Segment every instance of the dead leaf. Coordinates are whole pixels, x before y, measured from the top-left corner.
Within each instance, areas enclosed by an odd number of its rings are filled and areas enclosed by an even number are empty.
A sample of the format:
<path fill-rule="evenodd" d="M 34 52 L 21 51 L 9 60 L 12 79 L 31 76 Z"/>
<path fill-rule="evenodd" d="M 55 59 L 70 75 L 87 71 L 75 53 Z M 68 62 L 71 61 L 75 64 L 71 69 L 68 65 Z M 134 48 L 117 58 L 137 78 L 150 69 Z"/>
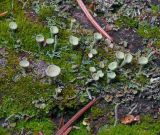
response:
<path fill-rule="evenodd" d="M 8 13 L 8 11 L 4 11 L 6 12 L 0 13 L 0 17 L 3 17 L 7 15 Z"/>
<path fill-rule="evenodd" d="M 134 120 L 135 117 L 132 115 L 127 115 L 121 119 L 121 123 L 124 124 L 131 124 Z"/>
<path fill-rule="evenodd" d="M 140 120 L 140 116 L 139 115 L 135 116 L 131 115 L 127 115 L 121 119 L 121 123 L 123 124 L 127 124 L 125 125 L 133 123 L 134 122 L 139 122 Z"/>

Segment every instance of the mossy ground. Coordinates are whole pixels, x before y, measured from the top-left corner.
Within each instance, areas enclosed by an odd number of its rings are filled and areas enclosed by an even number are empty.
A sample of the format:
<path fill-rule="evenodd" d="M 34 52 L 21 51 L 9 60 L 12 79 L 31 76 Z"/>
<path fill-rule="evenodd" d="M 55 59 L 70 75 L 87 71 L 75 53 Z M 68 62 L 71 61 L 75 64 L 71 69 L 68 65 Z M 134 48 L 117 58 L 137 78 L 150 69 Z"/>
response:
<path fill-rule="evenodd" d="M 118 18 L 115 22 L 115 25 L 121 28 L 124 27 L 135 29 L 139 36 L 143 37 L 143 38 L 148 40 L 151 39 L 155 39 L 155 42 L 152 44 L 156 46 L 155 47 L 159 48 L 160 33 L 160 29 L 158 24 L 152 25 L 151 25 L 149 21 L 150 21 L 150 19 L 146 20 L 148 19 L 141 21 L 141 19 L 140 18 L 144 16 L 148 17 L 152 17 L 153 16 L 158 17 L 159 15 L 159 7 L 160 6 L 152 4 L 154 5 L 151 5 L 151 12 L 148 16 L 147 14 L 146 16 L 147 12 L 142 14 L 142 16 L 138 18 L 138 17 L 131 18 L 131 17 L 124 16 L 120 16 L 119 19 Z"/>
<path fill-rule="evenodd" d="M 58 35 L 58 45 L 57 49 L 60 53 L 59 57 L 54 57 L 52 58 L 47 55 L 47 51 L 52 51 L 53 47 L 54 46 L 42 47 L 39 53 L 38 43 L 37 45 L 35 38 L 37 34 L 43 34 L 46 39 L 50 37 L 49 27 L 46 24 L 46 16 L 50 17 L 53 13 L 57 18 L 54 24 L 59 26 L 63 20 L 67 26 L 65 27 L 69 29 L 69 21 L 61 17 L 57 17 L 52 7 L 42 7 L 39 14 L 34 22 L 22 9 L 15 0 L 13 11 L 10 0 L 0 0 L 0 12 L 8 11 L 8 16 L 0 18 L 0 47 L 5 47 L 7 54 L 5 58 L 7 61 L 6 67 L 0 69 L 0 74 L 4 75 L 4 77 L 0 79 L 0 118 L 7 118 L 13 115 L 21 117 L 23 115 L 30 116 L 29 120 L 25 120 L 24 118 L 17 120 L 11 118 L 11 122 L 16 123 L 15 127 L 9 130 L 9 133 L 4 129 L 0 127 L 0 134 L 5 135 L 15 132 L 21 132 L 22 128 L 28 131 L 32 131 L 32 133 L 36 134 L 43 129 L 44 135 L 52 135 L 57 125 L 50 119 L 51 111 L 61 110 L 62 111 L 67 108 L 77 110 L 79 102 L 77 87 L 80 86 L 84 86 L 86 80 L 76 80 L 76 75 L 72 68 L 73 65 L 78 65 L 78 72 L 81 72 L 81 76 L 91 77 L 88 72 L 89 66 L 95 66 L 98 68 L 99 61 L 105 60 L 109 63 L 116 60 L 113 50 L 109 49 L 108 54 L 103 47 L 97 48 L 99 54 L 93 58 L 93 62 L 86 58 L 89 50 L 81 48 L 83 42 L 78 49 L 73 49 L 68 40 L 70 35 L 74 33 L 67 29 L 60 29 L 60 33 Z M 38 59 L 44 60 L 47 63 L 59 65 L 62 70 L 62 72 L 58 79 L 66 86 L 61 94 L 62 100 L 58 101 L 54 100 L 53 96 L 55 92 L 55 88 L 59 86 L 55 83 L 49 84 L 42 84 L 41 80 L 30 74 L 25 76 L 21 76 L 20 79 L 15 82 L 13 78 L 21 72 L 19 65 L 20 56 L 24 50 L 30 52 L 29 56 L 29 60 Z M 147 135 L 157 133 L 159 122 L 150 125 L 148 121 L 145 123 L 138 124 L 130 127 L 120 125 L 115 128 L 110 126 L 109 130 L 105 129 L 100 132 L 100 135 L 110 134 L 123 134 L 124 130 L 129 133 L 142 134 Z M 159 27 L 152 27 L 147 24 L 143 23 L 139 26 L 137 19 L 128 18 L 123 16 L 115 24 L 120 27 L 125 23 L 128 27 L 135 28 L 139 34 L 145 38 L 152 38 L 156 36 L 158 39 L 160 34 Z M 105 114 L 101 109 L 96 106 L 91 109 L 91 112 L 94 119 Z M 70 134 L 77 135 L 89 135 L 89 133 L 83 125 L 80 125 L 80 130 L 75 130 Z M 42 98 L 46 105 L 45 109 L 37 109 L 33 103 L 33 101 L 41 99 Z M 10 21 L 16 21 L 18 25 L 18 29 L 14 32 L 9 30 L 8 25 Z M 121 82 L 124 84 L 128 83 L 127 76 L 117 76 L 117 82 Z M 143 85 L 147 84 L 145 76 L 139 76 L 135 80 Z M 152 6 L 153 14 L 157 14 L 157 7 Z M 106 85 L 106 79 L 101 79 L 101 85 Z M 16 47 L 17 41 L 20 41 L 20 45 L 18 49 Z M 86 64 L 82 65 L 84 57 L 86 60 Z M 145 125 L 150 129 L 148 130 L 144 130 Z M 134 71 L 138 69 L 137 66 Z M 79 36 L 82 34 L 76 34 Z M 159 43 L 157 40 L 157 46 Z M 95 85 L 99 85 L 97 82 Z"/>
<path fill-rule="evenodd" d="M 160 124 L 159 120 L 152 119 L 151 116 L 144 116 L 141 118 L 141 122 L 136 124 L 130 125 L 126 125 L 118 124 L 116 127 L 112 126 L 111 126 L 114 122 L 114 120 L 112 124 L 111 122 L 110 125 L 105 125 L 99 129 L 98 135 L 155 135 L 159 134 L 160 130 L 159 129 Z M 79 125 L 80 129 L 81 130 L 78 130 L 74 129 L 71 133 L 71 135 L 89 135 L 89 133 L 86 127 L 82 125 Z"/>
<path fill-rule="evenodd" d="M 128 126 L 124 125 L 120 125 L 122 124 L 115 126 L 117 127 L 111 126 L 107 126 L 107 125 L 101 128 L 98 134 L 99 135 L 136 135 L 134 134 L 139 135 L 155 135 L 159 134 L 160 130 L 159 129 L 160 124 L 159 120 L 155 120 L 154 118 L 154 120 L 148 116 L 146 116 L 142 118 L 142 122 L 138 124 Z"/>
<path fill-rule="evenodd" d="M 33 119 L 26 121 L 17 121 L 16 129 L 19 130 L 23 128 L 30 130 L 34 132 L 38 132 L 42 129 L 44 129 L 44 134 L 48 135 L 52 134 L 54 129 L 54 124 L 49 121 L 49 112 L 57 103 L 52 100 L 55 92 L 54 90 L 57 85 L 55 84 L 50 85 L 48 84 L 43 84 L 37 79 L 34 76 L 30 75 L 23 77 L 22 76 L 15 82 L 13 78 L 22 71 L 19 67 L 19 62 L 20 56 L 23 51 L 24 50 L 33 54 L 40 54 L 38 58 L 45 60 L 46 62 L 50 62 L 59 65 L 64 71 L 60 77 L 61 80 L 63 80 L 63 83 L 67 83 L 76 76 L 72 73 L 70 61 L 74 61 L 76 65 L 79 64 L 81 59 L 81 51 L 71 51 L 66 53 L 62 48 L 61 55 L 61 59 L 57 58 L 49 58 L 46 54 L 48 50 L 52 51 L 53 47 L 46 47 L 42 49 L 40 53 L 38 51 L 38 46 L 34 37 L 38 34 L 43 34 L 45 38 L 50 38 L 50 33 L 49 28 L 41 22 L 34 22 L 30 20 L 18 4 L 20 4 L 14 0 L 14 7 L 12 11 L 11 6 L 11 1 L 6 0 L 4 1 L 0 1 L 0 12 L 8 11 L 8 16 L 0 18 L 0 39 L 1 47 L 10 48 L 6 49 L 7 55 L 5 56 L 7 61 L 6 67 L 0 69 L 0 73 L 6 77 L 0 79 L 0 91 L 2 96 L 0 101 L 0 106 L 1 110 L 0 115 L 1 118 L 6 118 L 12 115 L 19 115 L 24 114 L 28 115 L 32 117 L 38 117 L 39 120 Z M 68 100 L 68 96 L 74 96 L 76 90 L 71 86 L 67 86 L 64 91 L 64 98 L 61 105 L 59 103 L 59 108 L 63 108 L 67 106 L 71 107 L 76 105 L 76 101 L 72 100 Z M 58 49 L 64 47 L 68 45 L 68 38 L 71 31 L 61 30 L 58 36 Z M 45 109 L 37 109 L 32 102 L 35 100 L 39 100 L 40 98 L 44 99 L 47 105 Z M 9 30 L 8 26 L 10 21 L 16 21 L 18 26 L 18 30 L 14 32 Z M 46 9 L 40 12 L 40 19 L 45 19 L 46 13 Z M 16 45 L 17 40 L 20 40 L 20 46 L 18 52 L 15 48 L 15 43 Z M 28 59 L 35 59 L 31 54 Z M 48 16 L 48 10 L 47 13 Z"/>

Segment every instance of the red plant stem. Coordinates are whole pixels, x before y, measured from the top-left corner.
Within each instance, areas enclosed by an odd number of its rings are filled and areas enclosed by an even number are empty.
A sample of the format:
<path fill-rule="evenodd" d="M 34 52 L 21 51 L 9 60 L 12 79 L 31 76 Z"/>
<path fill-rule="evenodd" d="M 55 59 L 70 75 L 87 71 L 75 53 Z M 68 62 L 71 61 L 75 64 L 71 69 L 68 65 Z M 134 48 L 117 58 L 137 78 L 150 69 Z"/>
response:
<path fill-rule="evenodd" d="M 67 135 L 71 132 L 72 128 L 73 127 L 69 127 L 63 134 L 63 135 Z"/>
<path fill-rule="evenodd" d="M 80 116 L 90 108 L 99 98 L 96 98 L 91 101 L 84 107 L 79 111 L 65 124 L 55 135 L 64 135 L 62 134 L 66 131 L 68 127 L 72 125 L 73 122 L 77 120 Z"/>
<path fill-rule="evenodd" d="M 101 27 L 94 19 L 91 15 L 82 1 L 83 0 L 76 0 L 82 10 L 88 19 L 92 24 L 104 37 L 110 39 L 108 40 L 113 41 L 112 37 L 109 36 Z"/>

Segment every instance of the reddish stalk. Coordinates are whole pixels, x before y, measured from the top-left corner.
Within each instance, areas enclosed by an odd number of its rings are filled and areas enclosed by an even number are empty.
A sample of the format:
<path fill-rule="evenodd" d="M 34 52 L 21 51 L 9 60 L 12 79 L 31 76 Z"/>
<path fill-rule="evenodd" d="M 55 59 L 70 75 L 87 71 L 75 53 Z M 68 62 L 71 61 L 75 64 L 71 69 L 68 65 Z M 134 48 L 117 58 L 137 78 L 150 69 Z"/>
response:
<path fill-rule="evenodd" d="M 69 128 L 67 127 L 70 127 L 73 123 L 74 122 L 85 112 L 100 98 L 96 98 L 91 101 L 84 107 L 79 111 L 65 124 L 55 135 L 64 135 L 62 134 L 66 132 L 65 131 Z"/>
<path fill-rule="evenodd" d="M 91 15 L 82 1 L 83 0 L 76 0 L 78 4 L 88 19 L 92 24 L 104 37 L 110 39 L 108 40 L 113 41 L 112 37 L 109 36 L 101 27 L 95 20 Z"/>
<path fill-rule="evenodd" d="M 73 127 L 69 127 L 63 134 L 63 135 L 67 135 L 71 132 L 72 128 Z"/>

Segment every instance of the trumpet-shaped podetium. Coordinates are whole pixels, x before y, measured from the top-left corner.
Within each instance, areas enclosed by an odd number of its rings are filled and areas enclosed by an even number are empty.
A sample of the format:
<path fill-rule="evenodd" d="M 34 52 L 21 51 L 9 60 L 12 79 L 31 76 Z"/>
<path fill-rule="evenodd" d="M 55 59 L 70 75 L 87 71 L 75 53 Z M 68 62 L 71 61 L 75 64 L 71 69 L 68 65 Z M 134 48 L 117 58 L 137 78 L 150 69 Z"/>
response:
<path fill-rule="evenodd" d="M 91 58 L 93 57 L 93 55 L 90 51 L 90 53 L 88 53 L 88 57 Z"/>
<path fill-rule="evenodd" d="M 129 53 L 127 53 L 127 55 L 126 53 L 123 61 L 120 66 L 120 67 L 124 66 L 124 65 L 132 62 L 133 56 Z"/>
<path fill-rule="evenodd" d="M 59 32 L 59 30 L 57 26 L 51 26 L 50 29 L 50 33 L 55 35 L 56 34 L 60 33 Z"/>
<path fill-rule="evenodd" d="M 109 79 L 114 79 L 116 77 L 116 73 L 114 72 L 109 72 L 108 71 L 107 76 Z"/>
<path fill-rule="evenodd" d="M 116 62 L 111 62 L 108 66 L 108 67 L 110 70 L 114 70 L 118 67 L 118 63 L 115 61 Z"/>
<path fill-rule="evenodd" d="M 73 26 L 73 25 L 76 21 L 76 19 L 72 18 L 71 21 L 70 26 L 70 30 L 72 30 Z"/>
<path fill-rule="evenodd" d="M 116 54 L 116 58 L 120 60 L 124 59 L 125 55 L 123 52 L 119 51 L 117 51 Z"/>
<path fill-rule="evenodd" d="M 54 65 L 49 65 L 45 71 L 47 76 L 51 77 L 55 77 L 59 75 L 61 71 L 60 67 L 57 66 L 53 64 Z"/>
<path fill-rule="evenodd" d="M 71 35 L 69 38 L 69 42 L 73 45 L 75 46 L 79 44 L 79 38 L 76 37 Z"/>
<path fill-rule="evenodd" d="M 148 62 L 148 58 L 146 57 L 142 56 L 138 58 L 138 64 L 142 65 L 146 65 Z"/>
<path fill-rule="evenodd" d="M 104 76 L 104 72 L 103 74 L 102 70 L 98 70 L 100 71 L 97 71 L 97 75 L 101 78 Z"/>
<path fill-rule="evenodd" d="M 71 18 L 71 22 L 74 23 L 76 22 L 76 19 L 75 18 Z"/>
<path fill-rule="evenodd" d="M 92 79 L 96 81 L 98 81 L 100 76 L 96 73 L 93 73 L 92 75 Z"/>
<path fill-rule="evenodd" d="M 10 22 L 9 24 L 9 28 L 12 30 L 16 30 L 17 28 L 18 27 L 16 22 Z"/>
<path fill-rule="evenodd" d="M 96 32 L 95 34 L 94 32 L 94 40 L 97 41 L 102 39 L 102 35 L 100 33 Z"/>
<path fill-rule="evenodd" d="M 91 72 L 96 72 L 96 68 L 94 67 L 90 67 L 89 70 Z"/>
<path fill-rule="evenodd" d="M 54 43 L 54 39 L 53 38 L 49 38 L 47 39 L 46 40 L 46 44 L 50 45 Z"/>
<path fill-rule="evenodd" d="M 133 57 L 130 53 L 126 53 L 128 54 L 125 54 L 125 58 L 124 59 L 125 63 L 131 63 L 133 58 Z"/>
<path fill-rule="evenodd" d="M 37 43 L 41 43 L 45 41 L 43 40 L 45 40 L 43 35 L 42 34 L 38 34 L 36 37 L 36 39 Z"/>
<path fill-rule="evenodd" d="M 94 55 L 98 54 L 97 50 L 95 49 L 91 49 L 91 51 L 90 52 Z"/>
<path fill-rule="evenodd" d="M 26 59 L 24 59 L 20 61 L 19 64 L 20 66 L 24 68 L 29 67 L 30 64 L 28 60 Z"/>
<path fill-rule="evenodd" d="M 140 64 L 140 66 L 139 71 L 137 75 L 141 74 L 143 66 L 147 64 L 148 62 L 148 57 L 146 57 L 142 56 L 138 58 L 138 64 Z"/>
<path fill-rule="evenodd" d="M 105 66 L 105 65 L 104 61 L 100 61 L 99 66 L 100 68 L 104 68 Z"/>

